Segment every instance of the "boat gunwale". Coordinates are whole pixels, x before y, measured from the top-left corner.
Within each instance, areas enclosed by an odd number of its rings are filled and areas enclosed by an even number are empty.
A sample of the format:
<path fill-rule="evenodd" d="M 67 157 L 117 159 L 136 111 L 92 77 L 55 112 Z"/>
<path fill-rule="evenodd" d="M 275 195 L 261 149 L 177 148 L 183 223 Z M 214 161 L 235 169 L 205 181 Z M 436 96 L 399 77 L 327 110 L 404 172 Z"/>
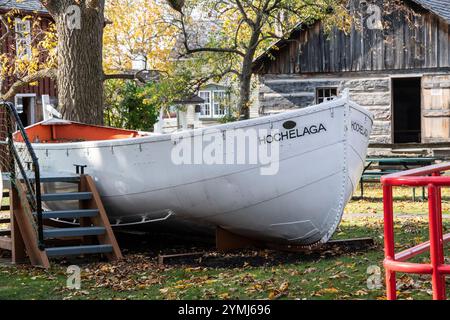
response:
<path fill-rule="evenodd" d="M 170 141 L 178 137 L 183 137 L 187 135 L 191 138 L 215 130 L 219 130 L 223 131 L 240 129 L 263 124 L 278 122 L 295 117 L 315 114 L 334 108 L 345 108 L 347 103 L 354 109 L 360 112 L 369 118 L 373 124 L 374 120 L 372 114 L 346 97 L 342 97 L 331 101 L 320 104 L 285 112 L 279 114 L 241 121 L 217 125 L 209 127 L 163 134 L 120 139 L 90 141 L 55 143 L 32 143 L 33 147 L 37 149 L 56 150 L 66 150 L 89 149 L 139 145 L 158 142 L 163 142 Z M 15 142 L 19 144 L 20 142 Z"/>

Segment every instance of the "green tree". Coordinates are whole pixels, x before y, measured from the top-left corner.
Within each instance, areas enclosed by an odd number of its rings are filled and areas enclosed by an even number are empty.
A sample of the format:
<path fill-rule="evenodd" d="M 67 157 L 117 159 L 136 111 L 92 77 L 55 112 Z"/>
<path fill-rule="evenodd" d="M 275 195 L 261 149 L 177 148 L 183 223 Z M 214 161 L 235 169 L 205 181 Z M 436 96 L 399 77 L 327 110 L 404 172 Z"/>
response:
<path fill-rule="evenodd" d="M 145 131 L 151 131 L 158 118 L 158 106 L 146 97 L 145 91 L 155 84 L 148 84 L 144 86 L 139 86 L 135 81 L 109 80 L 105 86 L 105 101 L 106 105 L 105 112 L 105 123 L 114 127 Z"/>
<path fill-rule="evenodd" d="M 223 74 L 233 74 L 237 77 L 239 84 L 239 112 L 241 118 L 249 118 L 249 107 L 251 94 L 252 64 L 257 55 L 275 41 L 289 36 L 290 31 L 301 23 L 306 25 L 320 19 L 324 20 L 328 26 L 338 26 L 344 28 L 350 25 L 346 7 L 347 0 L 166 0 L 174 12 L 173 24 L 179 28 L 181 35 L 185 55 L 197 58 L 203 54 L 215 55 L 214 63 L 208 66 L 220 66 Z M 204 17 L 211 22 L 207 31 L 210 35 L 205 44 L 201 38 L 205 31 L 198 23 L 199 15 Z"/>

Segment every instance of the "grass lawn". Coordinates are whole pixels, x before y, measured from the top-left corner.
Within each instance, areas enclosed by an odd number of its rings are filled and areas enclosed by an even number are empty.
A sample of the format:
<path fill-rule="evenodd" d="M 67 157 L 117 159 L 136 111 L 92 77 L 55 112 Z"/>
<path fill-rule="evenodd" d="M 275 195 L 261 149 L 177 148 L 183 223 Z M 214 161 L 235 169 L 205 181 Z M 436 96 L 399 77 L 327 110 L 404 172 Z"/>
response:
<path fill-rule="evenodd" d="M 365 184 L 364 199 L 354 199 L 346 207 L 345 212 L 355 214 L 359 213 L 370 214 L 383 214 L 382 191 L 380 184 L 374 184 Z M 415 214 L 419 213 L 424 214 L 428 212 L 428 204 L 427 200 L 423 201 L 422 198 L 422 188 L 416 188 L 416 201 L 412 202 L 412 188 L 395 187 L 394 190 L 394 210 L 399 213 L 406 214 Z M 442 188 L 442 208 L 444 214 L 450 214 L 450 188 Z M 359 188 L 355 193 L 355 195 L 360 196 Z M 425 188 L 425 196 L 427 196 L 427 191 Z"/>
<path fill-rule="evenodd" d="M 376 240 L 376 247 L 363 252 L 349 253 L 332 250 L 328 252 L 305 254 L 284 253 L 269 251 L 246 251 L 223 255 L 216 253 L 211 246 L 201 247 L 207 251 L 202 258 L 189 261 L 174 260 L 171 265 L 157 266 L 157 254 L 161 251 L 167 253 L 175 247 L 179 248 L 180 244 L 165 246 L 160 243 L 156 246 L 154 241 L 137 251 L 125 246 L 125 260 L 114 263 L 86 263 L 79 265 L 82 269 L 82 281 L 80 290 L 71 290 L 66 288 L 66 268 L 70 263 L 55 264 L 47 271 L 25 266 L 13 267 L 4 265 L 0 267 L 0 299 L 381 299 L 385 299 L 384 280 L 382 265 L 383 255 L 382 219 L 380 214 L 382 206 L 381 200 L 352 201 L 347 208 L 342 224 L 335 235 L 336 239 L 371 236 Z M 397 235 L 397 251 L 424 241 L 427 237 L 428 229 L 425 217 L 410 215 L 398 220 L 396 225 Z M 399 275 L 399 293 L 401 299 L 430 299 L 430 278 L 426 276 Z M 421 202 L 413 203 L 408 199 L 410 192 L 399 190 L 399 212 L 411 214 L 425 212 L 426 204 Z M 369 275 L 366 270 L 371 266 L 381 267 L 381 288 L 369 289 L 367 283 Z M 374 188 L 368 188 L 367 196 L 381 197 L 379 192 Z M 183 244 L 186 252 L 200 250 Z M 427 256 L 416 257 L 416 261 L 426 261 Z M 450 228 L 450 220 L 445 220 L 446 229 Z M 373 213 L 373 216 L 360 215 L 360 213 Z M 446 202 L 444 208 L 448 211 Z"/>

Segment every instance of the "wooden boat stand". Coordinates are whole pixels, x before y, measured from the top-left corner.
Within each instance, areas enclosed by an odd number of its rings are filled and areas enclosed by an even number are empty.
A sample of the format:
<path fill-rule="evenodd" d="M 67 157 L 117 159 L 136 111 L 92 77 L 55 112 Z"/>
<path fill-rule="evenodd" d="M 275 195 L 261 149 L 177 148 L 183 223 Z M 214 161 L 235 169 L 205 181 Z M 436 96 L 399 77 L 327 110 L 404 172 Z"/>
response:
<path fill-rule="evenodd" d="M 216 229 L 216 248 L 218 252 L 225 253 L 246 249 L 267 249 L 275 251 L 295 253 L 303 253 L 308 254 L 316 252 L 322 252 L 330 250 L 336 250 L 346 252 L 352 252 L 363 251 L 368 249 L 374 247 L 375 243 L 373 238 L 362 238 L 335 240 L 330 241 L 324 244 L 311 247 L 277 244 L 259 241 L 234 234 L 222 228 L 218 227 Z M 194 252 L 177 254 L 163 255 L 158 255 L 158 264 L 163 266 L 166 262 L 178 259 L 182 259 L 200 257 L 206 254 L 208 252 L 204 251 L 202 252 Z"/>
<path fill-rule="evenodd" d="M 367 249 L 374 246 L 374 238 L 361 238 L 337 240 L 332 240 L 324 244 L 321 244 L 310 247 L 299 246 L 286 244 L 278 244 L 267 242 L 263 242 L 237 235 L 219 227 L 216 230 L 216 247 L 219 252 L 229 252 L 235 250 L 250 248 L 269 249 L 277 251 L 300 253 L 307 253 L 319 251 L 324 251 L 336 248 L 347 251 L 359 251 Z"/>

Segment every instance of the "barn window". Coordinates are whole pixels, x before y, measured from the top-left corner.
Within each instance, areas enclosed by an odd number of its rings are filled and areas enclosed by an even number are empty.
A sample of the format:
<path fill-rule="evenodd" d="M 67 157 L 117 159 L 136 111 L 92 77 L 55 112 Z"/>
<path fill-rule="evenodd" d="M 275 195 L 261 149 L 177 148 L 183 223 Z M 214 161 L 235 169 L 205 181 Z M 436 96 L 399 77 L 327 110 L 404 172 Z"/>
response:
<path fill-rule="evenodd" d="M 19 59 L 24 57 L 31 58 L 32 53 L 31 44 L 31 24 L 29 20 L 23 20 L 18 17 L 15 21 L 16 48 L 16 54 Z"/>
<path fill-rule="evenodd" d="M 337 96 L 338 92 L 337 88 L 329 87 L 327 88 L 317 88 L 316 91 L 316 103 L 319 104 L 324 102 L 330 99 L 330 98 L 335 97 Z"/>

